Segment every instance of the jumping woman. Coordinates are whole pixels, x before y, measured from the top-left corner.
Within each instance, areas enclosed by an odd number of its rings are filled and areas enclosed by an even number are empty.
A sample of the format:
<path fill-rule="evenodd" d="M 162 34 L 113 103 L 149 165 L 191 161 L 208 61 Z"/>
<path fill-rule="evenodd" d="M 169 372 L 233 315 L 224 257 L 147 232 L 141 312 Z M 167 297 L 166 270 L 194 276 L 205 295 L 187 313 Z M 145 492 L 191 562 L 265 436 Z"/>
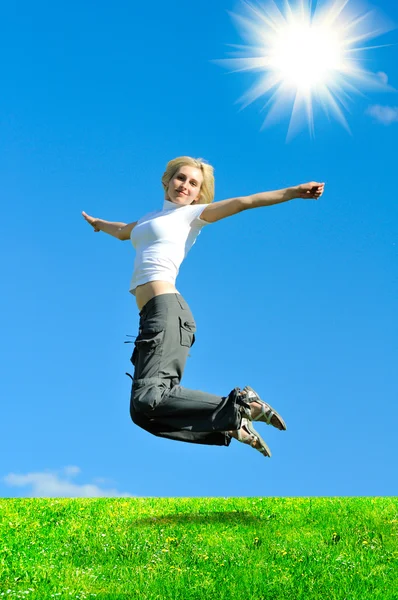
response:
<path fill-rule="evenodd" d="M 130 240 L 136 251 L 136 255 L 130 291 L 135 297 L 140 316 L 139 330 L 131 360 L 134 366 L 130 404 L 130 414 L 134 423 L 154 435 L 180 441 L 202 444 L 228 446 L 233 438 L 253 447 L 267 457 L 271 456 L 270 449 L 253 426 L 253 421 L 263 422 L 280 430 L 286 430 L 286 425 L 282 417 L 249 386 L 242 389 L 236 387 L 227 395 L 222 397 L 204 392 L 185 388 L 180 385 L 189 349 L 195 341 L 196 323 L 188 305 L 174 285 L 181 264 L 204 226 L 249 209 L 273 205 L 297 198 L 318 199 L 324 191 L 324 183 L 310 182 L 293 187 L 214 202 L 214 182 L 213 167 L 199 159 L 183 156 L 169 161 L 162 179 L 165 197 L 162 209 L 150 213 L 131 223 L 110 222 L 95 218 L 83 212 L 83 216 L 96 232 L 102 231 L 122 240 Z"/>

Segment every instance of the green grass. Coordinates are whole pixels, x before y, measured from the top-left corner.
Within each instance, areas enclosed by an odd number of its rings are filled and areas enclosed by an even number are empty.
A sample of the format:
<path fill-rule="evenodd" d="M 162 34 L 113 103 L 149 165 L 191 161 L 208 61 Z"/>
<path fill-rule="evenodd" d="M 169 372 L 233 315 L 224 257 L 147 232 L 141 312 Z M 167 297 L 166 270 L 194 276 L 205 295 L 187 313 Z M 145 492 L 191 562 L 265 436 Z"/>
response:
<path fill-rule="evenodd" d="M 398 498 L 206 498 L 180 499 L 111 498 L 107 499 L 0 499 L 0 598 L 25 598 L 37 600 L 80 598 L 161 600 L 221 599 L 258 600 L 301 599 L 398 600 Z"/>

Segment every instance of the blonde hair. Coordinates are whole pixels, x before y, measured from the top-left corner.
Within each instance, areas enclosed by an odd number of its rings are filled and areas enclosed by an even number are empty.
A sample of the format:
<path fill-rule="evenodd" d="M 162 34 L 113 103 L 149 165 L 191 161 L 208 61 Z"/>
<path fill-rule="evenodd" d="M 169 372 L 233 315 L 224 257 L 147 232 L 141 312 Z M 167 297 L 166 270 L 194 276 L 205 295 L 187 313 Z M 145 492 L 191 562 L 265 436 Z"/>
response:
<path fill-rule="evenodd" d="M 167 190 L 170 181 L 182 166 L 191 166 L 200 169 L 203 176 L 203 180 L 198 198 L 200 204 L 210 204 L 214 199 L 215 188 L 214 175 L 214 168 L 202 159 L 197 159 L 186 156 L 182 156 L 171 160 L 167 163 L 166 170 L 163 175 L 161 181 L 167 196 Z"/>

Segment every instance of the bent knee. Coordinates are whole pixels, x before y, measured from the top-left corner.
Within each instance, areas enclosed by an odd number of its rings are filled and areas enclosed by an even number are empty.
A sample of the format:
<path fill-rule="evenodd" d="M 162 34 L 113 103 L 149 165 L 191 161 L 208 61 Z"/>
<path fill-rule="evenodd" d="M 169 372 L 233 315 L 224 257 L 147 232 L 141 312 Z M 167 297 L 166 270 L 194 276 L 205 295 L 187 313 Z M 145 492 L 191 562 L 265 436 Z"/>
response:
<path fill-rule="evenodd" d="M 149 415 L 161 401 L 164 390 L 164 386 L 159 378 L 150 378 L 146 379 L 138 379 L 133 382 L 131 394 L 131 407 L 130 411 L 131 417 L 134 422 L 138 415 Z"/>

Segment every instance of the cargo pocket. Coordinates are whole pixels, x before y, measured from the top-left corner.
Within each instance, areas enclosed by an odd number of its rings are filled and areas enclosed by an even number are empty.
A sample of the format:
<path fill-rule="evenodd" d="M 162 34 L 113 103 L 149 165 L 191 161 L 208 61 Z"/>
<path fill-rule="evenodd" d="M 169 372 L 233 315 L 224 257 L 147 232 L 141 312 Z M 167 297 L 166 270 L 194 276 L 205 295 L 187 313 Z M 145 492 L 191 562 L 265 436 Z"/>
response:
<path fill-rule="evenodd" d="M 163 342 L 165 335 L 165 330 L 158 331 L 152 330 L 145 330 L 140 332 L 135 341 L 135 347 L 132 355 L 131 360 L 135 368 L 135 378 L 143 378 L 156 376 L 158 371 L 163 349 Z"/>
<path fill-rule="evenodd" d="M 156 354 L 161 352 L 161 344 L 164 338 L 165 331 L 156 331 L 148 330 L 139 334 L 135 341 L 135 349 L 136 353 L 142 349 L 147 353 L 152 354 Z M 133 354 L 134 357 L 134 351 Z"/>
<path fill-rule="evenodd" d="M 194 333 L 196 330 L 196 326 L 195 322 L 191 320 L 189 321 L 185 321 L 179 316 L 180 336 L 180 343 L 181 345 L 189 348 L 193 345 L 195 341 L 195 337 Z"/>

